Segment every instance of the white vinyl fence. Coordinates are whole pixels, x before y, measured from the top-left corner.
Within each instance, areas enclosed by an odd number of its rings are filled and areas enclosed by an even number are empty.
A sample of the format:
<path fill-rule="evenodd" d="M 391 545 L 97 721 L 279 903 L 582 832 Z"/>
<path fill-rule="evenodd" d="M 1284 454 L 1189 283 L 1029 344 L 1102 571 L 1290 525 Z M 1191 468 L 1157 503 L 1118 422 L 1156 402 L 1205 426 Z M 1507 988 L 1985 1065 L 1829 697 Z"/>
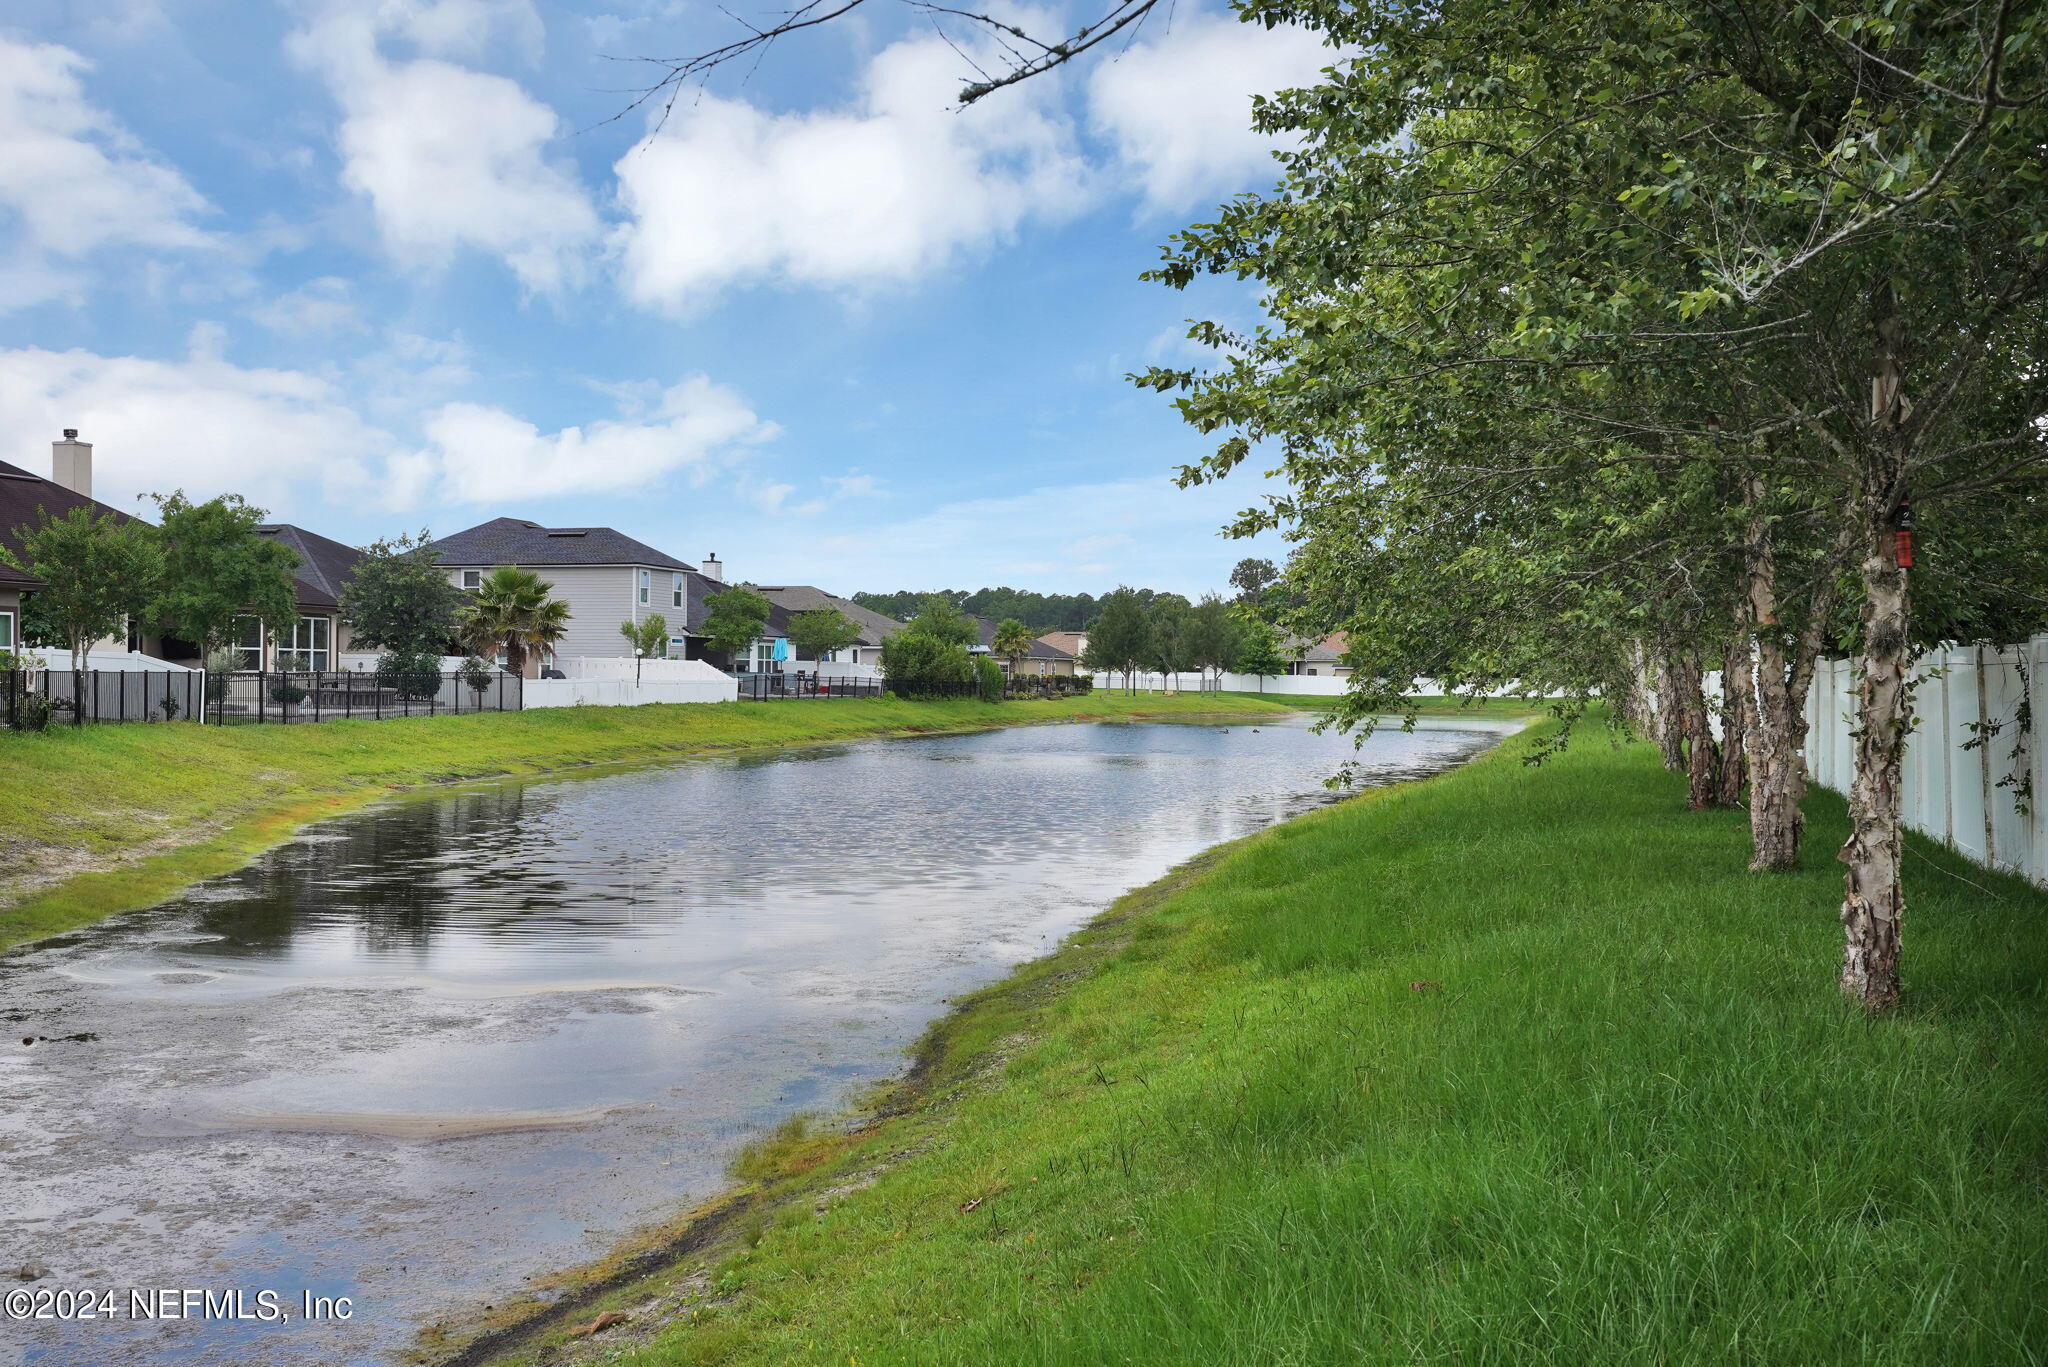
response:
<path fill-rule="evenodd" d="M 661 659 L 645 660 L 601 658 L 580 658 L 567 662 L 568 679 L 530 679 L 523 684 L 525 709 L 579 706 L 630 706 L 652 703 L 710 703 L 735 701 L 738 690 L 737 680 L 705 662 Z"/>
<path fill-rule="evenodd" d="M 1222 690 L 1283 695 L 1330 697 L 1343 695 L 1347 686 L 1346 678 L 1326 675 L 1294 675 L 1258 676 L 1224 673 L 1221 683 Z M 1199 672 L 1191 670 L 1172 677 L 1140 671 L 1133 676 L 1133 686 L 1142 691 L 1159 691 L 1170 686 L 1178 692 L 1198 692 L 1203 686 L 1203 678 Z M 1119 673 L 1096 672 L 1093 676 L 1096 688 L 1121 690 L 1126 679 Z"/>
<path fill-rule="evenodd" d="M 1923 655 L 1913 667 L 1915 728 L 1907 741 L 1902 767 L 1902 817 L 1909 826 L 1950 844 L 1973 859 L 2048 885 L 2048 826 L 2040 806 L 2048 790 L 2048 749 L 2021 724 L 2029 699 L 2035 724 L 2048 715 L 2048 636 L 2037 636 L 2022 647 L 1953 647 Z M 1852 777 L 1856 677 L 1851 660 L 1821 661 L 1807 703 L 1807 767 L 1813 781 L 1846 793 Z"/>

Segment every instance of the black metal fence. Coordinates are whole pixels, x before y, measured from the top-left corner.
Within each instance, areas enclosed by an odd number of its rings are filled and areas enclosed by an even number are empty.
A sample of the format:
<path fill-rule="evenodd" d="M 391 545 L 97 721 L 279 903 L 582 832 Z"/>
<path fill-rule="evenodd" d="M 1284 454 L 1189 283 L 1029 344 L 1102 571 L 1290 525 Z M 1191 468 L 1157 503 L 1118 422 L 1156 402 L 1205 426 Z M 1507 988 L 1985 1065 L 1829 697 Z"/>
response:
<path fill-rule="evenodd" d="M 835 677 L 800 672 L 784 673 L 767 672 L 736 675 L 740 700 L 757 700 L 903 697 L 917 699 L 981 698 L 980 685 L 972 681 L 946 682 Z M 1087 677 L 1022 675 L 1004 680 L 1004 698 L 1065 697 L 1092 691 L 1092 679 Z"/>
<path fill-rule="evenodd" d="M 39 730 L 51 725 L 80 725 L 88 723 L 153 722 L 196 719 L 205 700 L 204 675 L 188 670 L 132 670 L 17 669 L 0 672 L 0 724 L 16 730 Z"/>
<path fill-rule="evenodd" d="M 350 719 L 364 720 L 522 710 L 523 678 L 501 671 L 475 676 L 460 673 L 347 671 L 268 671 L 207 675 L 207 719 L 222 724 L 295 724 Z"/>

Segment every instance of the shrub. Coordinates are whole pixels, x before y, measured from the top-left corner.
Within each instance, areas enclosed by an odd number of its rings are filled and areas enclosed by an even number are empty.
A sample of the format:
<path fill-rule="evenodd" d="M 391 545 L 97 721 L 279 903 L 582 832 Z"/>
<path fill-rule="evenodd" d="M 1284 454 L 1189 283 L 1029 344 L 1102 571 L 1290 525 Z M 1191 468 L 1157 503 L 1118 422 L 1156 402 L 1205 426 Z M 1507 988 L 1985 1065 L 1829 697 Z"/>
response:
<path fill-rule="evenodd" d="M 230 684 L 229 676 L 239 671 L 242 665 L 242 657 L 238 651 L 228 648 L 218 648 L 206 655 L 205 666 L 207 672 L 206 697 L 209 702 L 221 702 L 227 697 Z"/>
<path fill-rule="evenodd" d="M 963 691 L 963 686 L 976 684 L 974 662 L 963 645 L 923 633 L 906 630 L 889 638 L 883 646 L 881 667 L 891 692 L 904 697 L 925 697 Z"/>
<path fill-rule="evenodd" d="M 309 694 L 307 689 L 290 676 L 307 671 L 310 663 L 302 656 L 288 656 L 278 659 L 279 674 L 268 690 L 270 698 L 286 708 L 304 701 Z"/>
<path fill-rule="evenodd" d="M 983 656 L 975 659 L 973 665 L 975 680 L 980 698 L 983 702 L 999 702 L 1003 700 L 1005 679 L 1002 669 L 991 657 Z"/>
<path fill-rule="evenodd" d="M 464 658 L 459 668 L 461 681 L 473 691 L 480 700 L 483 694 L 491 688 L 493 681 L 493 671 L 490 665 L 479 656 L 472 654 Z"/>
<path fill-rule="evenodd" d="M 424 700 L 437 695 L 441 683 L 440 656 L 423 652 L 390 652 L 378 657 L 377 672 L 381 684 L 393 688 L 402 700 Z"/>

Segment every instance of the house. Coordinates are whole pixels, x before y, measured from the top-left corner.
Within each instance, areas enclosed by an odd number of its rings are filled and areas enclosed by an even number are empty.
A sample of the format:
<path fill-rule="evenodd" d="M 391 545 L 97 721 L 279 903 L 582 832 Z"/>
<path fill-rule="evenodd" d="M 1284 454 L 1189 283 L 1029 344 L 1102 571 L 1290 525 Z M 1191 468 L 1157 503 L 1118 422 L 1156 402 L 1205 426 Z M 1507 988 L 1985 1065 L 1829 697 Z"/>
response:
<path fill-rule="evenodd" d="M 60 518 L 83 506 L 128 523 L 142 520 L 92 498 L 92 444 L 78 440 L 76 429 L 65 429 L 62 437 L 53 443 L 52 477 L 45 478 L 8 463 L 0 461 L 0 545 L 19 556 L 23 551 L 20 532 L 39 525 L 46 515 Z M 0 562 L 0 649 L 14 650 L 20 647 L 23 603 L 43 584 L 32 575 Z M 96 650 L 154 653 L 155 640 L 142 636 L 132 625 L 125 639 L 96 643 Z"/>
<path fill-rule="evenodd" d="M 1051 644 L 1040 638 L 1033 641 L 1027 654 L 1015 663 L 1015 672 L 1018 677 L 1045 676 L 1073 676 L 1076 672 L 1076 659 L 1074 654 Z M 991 618 L 973 616 L 979 635 L 979 644 L 969 649 L 974 653 L 992 653 L 993 642 L 999 624 Z M 1006 674 L 1012 673 L 1012 661 L 999 658 L 998 662 Z"/>
<path fill-rule="evenodd" d="M 902 623 L 845 598 L 834 595 L 814 586 L 796 585 L 763 586 L 749 585 L 769 600 L 771 607 L 767 645 L 772 653 L 773 638 L 786 636 L 788 618 L 798 613 L 826 609 L 837 610 L 860 627 L 861 633 L 855 644 L 840 651 L 830 652 L 817 664 L 879 665 L 883 641 L 903 628 Z M 757 646 L 756 659 L 762 654 Z"/>
<path fill-rule="evenodd" d="M 1306 676 L 1349 677 L 1353 668 L 1341 660 L 1348 648 L 1348 638 L 1345 632 L 1337 632 L 1321 638 L 1292 637 L 1282 644 L 1282 655 L 1290 660 L 1288 674 Z"/>
<path fill-rule="evenodd" d="M 1041 634 L 1037 639 L 1042 642 L 1073 657 L 1076 661 L 1080 660 L 1086 649 L 1089 634 L 1085 631 L 1057 630 Z"/>
<path fill-rule="evenodd" d="M 534 573 L 551 585 L 553 596 L 569 604 L 569 628 L 551 651 L 538 652 L 527 660 L 527 674 L 536 675 L 545 661 L 592 657 L 616 657 L 630 653 L 618 631 L 621 623 L 663 616 L 670 630 L 671 653 L 701 659 L 695 632 L 705 617 L 704 599 L 724 587 L 721 567 L 715 555 L 705 559 L 702 570 L 609 527 L 548 527 L 522 519 L 501 517 L 429 543 L 454 583 L 466 591 L 474 591 L 493 568 L 509 566 Z"/>
<path fill-rule="evenodd" d="M 351 649 L 348 630 L 339 615 L 342 594 L 363 555 L 360 550 L 290 523 L 260 524 L 258 534 L 286 546 L 298 556 L 299 566 L 294 575 L 294 605 L 299 615 L 297 623 L 283 636 L 266 628 L 259 619 L 247 615 L 236 619 L 228 645 L 241 656 L 240 668 L 248 670 L 275 670 L 283 659 L 303 660 L 306 668 L 323 671 L 343 668 L 342 653 Z"/>

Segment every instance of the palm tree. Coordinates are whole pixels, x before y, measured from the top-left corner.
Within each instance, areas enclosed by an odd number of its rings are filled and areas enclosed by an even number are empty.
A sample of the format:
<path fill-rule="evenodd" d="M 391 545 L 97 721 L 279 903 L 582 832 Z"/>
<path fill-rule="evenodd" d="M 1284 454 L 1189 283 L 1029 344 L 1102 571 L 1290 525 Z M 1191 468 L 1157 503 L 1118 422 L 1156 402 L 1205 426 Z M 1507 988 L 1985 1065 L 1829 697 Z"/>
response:
<path fill-rule="evenodd" d="M 549 596 L 553 586 L 533 573 L 512 567 L 498 567 L 482 578 L 470 602 L 462 611 L 458 627 L 464 646 L 481 654 L 504 653 L 508 672 L 522 675 L 529 650 L 551 646 L 565 635 L 569 618 L 569 604 Z"/>
<path fill-rule="evenodd" d="M 999 623 L 994 632 L 991 643 L 991 652 L 1009 663 L 1011 677 L 1018 676 L 1021 660 L 1028 655 L 1035 642 L 1034 634 L 1019 620 L 1010 617 Z"/>

